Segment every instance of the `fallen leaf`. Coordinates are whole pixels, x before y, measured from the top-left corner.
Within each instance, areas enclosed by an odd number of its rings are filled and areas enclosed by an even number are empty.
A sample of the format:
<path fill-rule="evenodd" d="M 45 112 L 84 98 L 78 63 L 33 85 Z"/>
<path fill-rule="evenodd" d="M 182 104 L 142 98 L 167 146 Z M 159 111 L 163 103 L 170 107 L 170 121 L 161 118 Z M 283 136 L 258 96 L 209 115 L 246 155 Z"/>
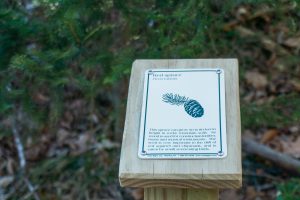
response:
<path fill-rule="evenodd" d="M 74 155 L 78 155 L 83 153 L 89 150 L 92 143 L 93 142 L 93 138 L 91 134 L 82 134 L 80 135 L 74 140 L 75 139 L 71 139 L 65 142 L 70 146 L 70 147 L 72 150 L 71 154 Z"/>
<path fill-rule="evenodd" d="M 255 97 L 255 92 L 253 91 L 249 91 L 243 99 L 244 99 L 244 101 L 248 103 L 252 101 Z"/>
<path fill-rule="evenodd" d="M 241 36 L 242 37 L 251 37 L 255 36 L 255 33 L 251 30 L 241 26 L 237 26 L 239 27 L 236 27 L 236 29 Z"/>
<path fill-rule="evenodd" d="M 81 134 L 78 139 L 77 142 L 78 145 L 81 152 L 83 152 L 87 150 L 88 146 L 88 145 L 92 140 L 92 135 L 88 134 Z"/>
<path fill-rule="evenodd" d="M 274 150 L 281 152 L 282 152 L 282 148 L 283 149 L 281 141 L 283 139 L 280 137 L 274 137 L 273 139 L 268 142 L 267 142 L 269 147 L 270 147 Z"/>
<path fill-rule="evenodd" d="M 89 120 L 96 124 L 100 123 L 99 122 L 98 116 L 96 114 L 92 113 L 89 117 Z"/>
<path fill-rule="evenodd" d="M 58 130 L 56 135 L 57 137 L 58 143 L 60 144 L 64 142 L 67 137 L 68 139 L 68 137 L 70 134 L 70 132 L 62 128 Z"/>
<path fill-rule="evenodd" d="M 220 192 L 220 200 L 226 200 L 230 199 L 231 200 L 235 200 L 242 199 L 242 198 L 238 193 L 236 190 L 231 189 L 227 189 L 225 190 Z"/>
<path fill-rule="evenodd" d="M 46 154 L 49 147 L 48 145 L 44 143 L 40 143 L 40 144 L 35 145 L 29 148 L 25 151 L 25 154 L 26 160 L 31 161 L 36 161 L 44 157 L 45 153 Z"/>
<path fill-rule="evenodd" d="M 276 129 L 269 129 L 271 130 L 267 130 L 266 133 L 265 131 L 261 139 L 261 143 L 266 143 L 270 141 L 276 137 L 279 133 L 280 132 Z"/>
<path fill-rule="evenodd" d="M 300 46 L 300 35 L 299 37 L 295 37 L 289 38 L 286 40 L 285 40 L 283 44 L 291 48 L 299 48 Z"/>
<path fill-rule="evenodd" d="M 61 121 L 61 126 L 68 129 L 71 129 L 71 125 L 74 120 L 74 117 L 70 111 L 66 111 L 65 113 L 64 111 L 64 116 L 62 122 Z"/>
<path fill-rule="evenodd" d="M 0 180 L 0 188 L 5 188 L 6 187 L 13 182 L 14 178 L 13 176 L 3 176 L 5 177 L 1 177 Z"/>
<path fill-rule="evenodd" d="M 255 170 L 257 175 L 264 175 L 265 173 L 263 169 L 259 168 Z"/>
<path fill-rule="evenodd" d="M 131 193 L 131 195 L 132 195 L 134 200 L 142 200 L 144 196 L 144 189 L 142 188 L 136 188 L 138 189 L 133 189 Z"/>
<path fill-rule="evenodd" d="M 293 133 L 298 133 L 300 131 L 300 127 L 298 126 L 293 126 L 289 128 L 289 131 Z"/>
<path fill-rule="evenodd" d="M 13 158 L 8 158 L 7 162 L 7 166 L 6 167 L 9 175 L 10 174 L 11 175 L 15 173 L 16 165 L 16 164 Z"/>
<path fill-rule="evenodd" d="M 300 136 L 294 141 L 281 141 L 283 148 L 283 152 L 292 156 L 296 158 L 300 158 Z"/>
<path fill-rule="evenodd" d="M 275 61 L 276 63 L 277 58 L 277 54 L 273 52 L 271 56 L 267 61 L 268 62 L 266 62 L 268 66 L 270 66 L 274 65 Z"/>
<path fill-rule="evenodd" d="M 229 31 L 240 23 L 239 22 L 238 20 L 233 20 L 235 21 L 232 21 L 224 25 L 223 28 L 224 31 Z"/>
<path fill-rule="evenodd" d="M 236 12 L 236 17 L 239 21 L 243 21 L 249 16 L 249 12 L 246 7 L 242 7 L 244 6 L 241 7 L 240 6 Z"/>
<path fill-rule="evenodd" d="M 268 37 L 264 36 L 260 33 L 252 31 L 252 30 L 241 26 L 237 26 L 236 29 L 238 33 L 239 33 L 241 37 L 252 37 L 257 36 L 264 47 L 264 48 L 273 53 L 274 51 L 279 54 L 282 55 L 287 55 L 289 54 L 287 50 L 280 45 L 278 44 Z"/>
<path fill-rule="evenodd" d="M 43 105 L 48 104 L 50 102 L 50 98 L 47 96 L 41 93 L 37 93 L 33 95 L 33 101 L 38 104 Z"/>
<path fill-rule="evenodd" d="M 270 52 L 274 52 L 275 49 L 277 53 L 278 52 L 281 55 L 286 55 L 288 54 L 287 50 L 286 50 L 280 46 L 275 42 L 269 38 L 265 37 L 262 37 L 261 42 L 264 45 L 265 49 L 269 50 Z"/>
<path fill-rule="evenodd" d="M 292 80 L 291 83 L 296 91 L 299 92 L 300 92 L 300 81 L 294 80 Z"/>
<path fill-rule="evenodd" d="M 256 198 L 257 197 L 257 193 L 254 187 L 252 186 L 248 186 L 246 190 L 246 198 L 244 199 L 249 200 L 251 200 Z"/>
<path fill-rule="evenodd" d="M 87 199 L 95 199 L 112 200 L 123 200 L 123 198 L 120 190 L 118 185 L 116 184 L 112 184 L 105 187 L 106 188 L 101 189 L 101 193 L 99 197 L 98 195 L 97 198 L 96 198 L 92 196 L 89 198 L 84 198 Z M 93 195 L 88 192 L 87 193 L 89 195 Z M 68 198 L 71 199 L 75 199 L 73 198 Z"/>
<path fill-rule="evenodd" d="M 112 142 L 109 140 L 104 140 L 100 143 L 95 144 L 94 148 L 98 151 L 100 151 L 106 149 L 111 149 L 116 148 L 120 146 L 120 144 L 113 142 Z"/>
<path fill-rule="evenodd" d="M 31 146 L 26 148 L 25 152 L 25 156 L 28 161 L 36 161 L 42 158 L 46 155 L 48 150 L 51 143 L 50 141 L 52 140 L 52 135 L 48 134 L 44 134 L 40 136 L 39 141 L 40 142 L 35 142 L 37 143 Z"/>
<path fill-rule="evenodd" d="M 266 76 L 262 74 L 261 74 L 258 72 L 253 71 L 249 71 L 247 72 L 246 72 L 245 76 L 247 83 L 251 85 L 252 86 L 257 89 L 261 89 L 267 86 L 268 82 Z"/>
<path fill-rule="evenodd" d="M 251 130 L 247 129 L 243 132 L 243 137 L 248 139 L 252 139 L 255 140 L 256 136 L 255 135 Z"/>

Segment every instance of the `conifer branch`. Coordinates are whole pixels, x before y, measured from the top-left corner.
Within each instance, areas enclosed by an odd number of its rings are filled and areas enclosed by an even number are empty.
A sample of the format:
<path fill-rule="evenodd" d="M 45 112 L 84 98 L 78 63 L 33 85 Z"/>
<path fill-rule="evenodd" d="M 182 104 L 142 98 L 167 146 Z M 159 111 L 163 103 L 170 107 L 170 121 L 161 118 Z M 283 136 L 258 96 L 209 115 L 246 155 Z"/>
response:
<path fill-rule="evenodd" d="M 167 93 L 163 95 L 163 101 L 172 105 L 178 105 L 176 106 L 182 105 L 188 101 L 188 98 L 184 96 L 181 96 L 177 94 L 169 93 Z"/>

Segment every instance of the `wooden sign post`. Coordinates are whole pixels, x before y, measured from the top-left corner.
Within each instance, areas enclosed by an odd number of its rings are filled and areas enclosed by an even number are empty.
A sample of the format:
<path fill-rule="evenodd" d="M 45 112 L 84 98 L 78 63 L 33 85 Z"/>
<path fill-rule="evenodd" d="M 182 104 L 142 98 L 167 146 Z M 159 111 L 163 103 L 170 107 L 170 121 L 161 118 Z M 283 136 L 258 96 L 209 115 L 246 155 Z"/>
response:
<path fill-rule="evenodd" d="M 127 109 L 119 169 L 119 178 L 121 186 L 145 188 L 144 193 L 145 200 L 175 200 L 218 199 L 219 188 L 241 188 L 242 178 L 241 155 L 241 137 L 239 95 L 238 74 L 238 63 L 236 59 L 179 59 L 167 60 L 137 60 L 133 63 L 128 96 Z"/>

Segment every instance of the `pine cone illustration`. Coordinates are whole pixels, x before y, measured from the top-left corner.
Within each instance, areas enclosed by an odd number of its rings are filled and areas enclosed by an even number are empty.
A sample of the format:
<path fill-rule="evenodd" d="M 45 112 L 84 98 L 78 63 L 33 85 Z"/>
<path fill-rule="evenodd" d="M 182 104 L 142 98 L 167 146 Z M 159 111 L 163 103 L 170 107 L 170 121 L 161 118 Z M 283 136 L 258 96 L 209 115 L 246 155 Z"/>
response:
<path fill-rule="evenodd" d="M 188 98 L 184 96 L 181 96 L 177 94 L 169 93 L 163 94 L 163 98 L 162 96 L 163 101 L 172 105 L 178 105 L 176 106 L 184 105 L 184 110 L 185 108 L 186 113 L 195 118 L 197 118 L 202 117 L 204 113 L 204 109 L 203 108 L 198 101 L 191 99 Z"/>

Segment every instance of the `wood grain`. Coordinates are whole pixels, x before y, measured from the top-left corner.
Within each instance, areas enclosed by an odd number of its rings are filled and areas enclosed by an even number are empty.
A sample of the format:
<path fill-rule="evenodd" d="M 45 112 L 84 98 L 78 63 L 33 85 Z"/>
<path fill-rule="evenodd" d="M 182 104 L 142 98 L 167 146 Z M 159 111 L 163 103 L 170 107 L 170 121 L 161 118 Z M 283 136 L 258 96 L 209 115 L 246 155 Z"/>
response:
<path fill-rule="evenodd" d="M 164 188 L 148 188 L 144 190 L 144 200 L 215 200 L 219 199 L 218 189 L 196 189 L 198 190 L 192 189 L 184 189 Z"/>
<path fill-rule="evenodd" d="M 119 173 L 120 184 L 123 186 L 138 187 L 149 187 L 162 186 L 167 187 L 190 188 L 237 188 L 241 186 L 242 178 L 241 155 L 241 137 L 239 94 L 238 75 L 238 63 L 236 59 L 188 59 L 170 60 L 136 60 L 133 64 L 129 88 L 126 117 L 123 138 L 120 162 Z M 221 68 L 225 71 L 226 109 L 227 142 L 228 148 L 228 153 L 227 157 L 220 159 L 168 160 L 151 160 L 139 159 L 137 155 L 138 151 L 138 141 L 140 116 L 142 105 L 142 100 L 144 76 L 145 70 L 158 68 Z"/>

